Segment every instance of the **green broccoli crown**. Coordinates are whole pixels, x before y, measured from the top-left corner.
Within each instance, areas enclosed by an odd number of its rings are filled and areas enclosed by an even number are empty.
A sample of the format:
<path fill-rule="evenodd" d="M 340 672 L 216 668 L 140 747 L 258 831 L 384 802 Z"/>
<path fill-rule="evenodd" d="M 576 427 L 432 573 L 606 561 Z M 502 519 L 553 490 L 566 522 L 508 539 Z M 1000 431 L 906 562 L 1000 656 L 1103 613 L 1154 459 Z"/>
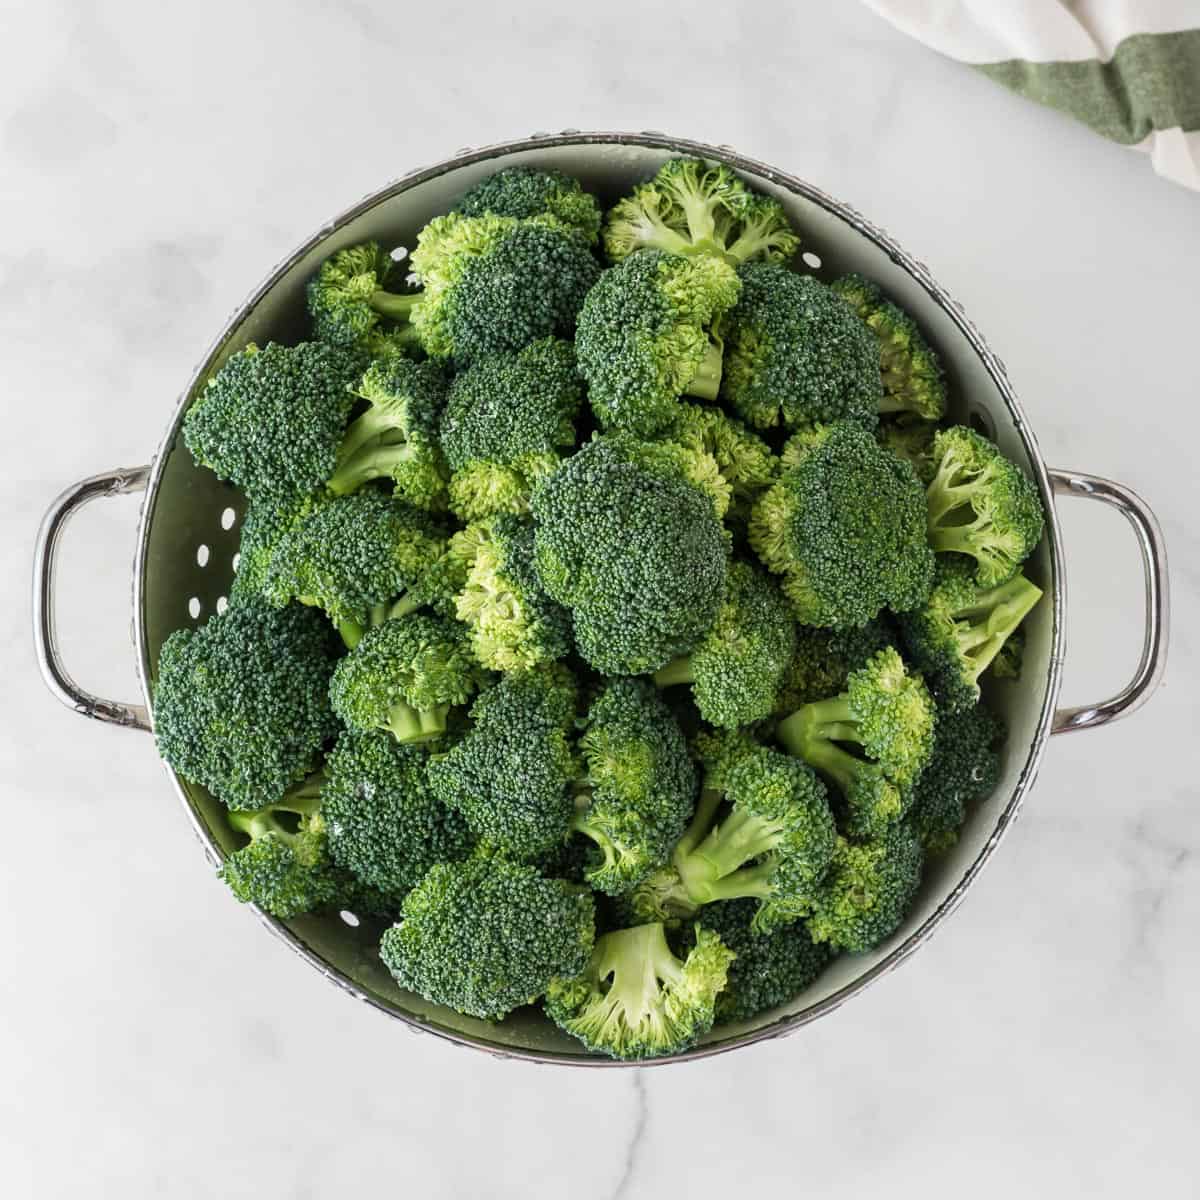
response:
<path fill-rule="evenodd" d="M 321 486 L 334 469 L 338 444 L 354 400 L 349 388 L 362 371 L 362 358 L 357 354 L 315 342 L 286 347 L 272 342 L 261 348 L 252 344 L 230 357 L 212 377 L 186 413 L 183 424 L 184 441 L 197 462 L 238 485 L 251 499 L 280 505 L 297 500 Z"/>
<path fill-rule="evenodd" d="M 1009 636 L 1000 648 L 992 662 L 991 667 L 993 677 L 1015 680 L 1021 678 L 1026 642 L 1026 634 L 1023 626 L 1018 626 Z"/>
<path fill-rule="evenodd" d="M 566 842 L 575 805 L 571 788 L 578 771 L 568 734 L 574 722 L 577 700 L 575 682 L 565 667 L 554 664 L 507 676 L 477 697 L 471 709 L 472 727 L 449 751 L 430 760 L 429 775 L 430 786 L 444 804 L 461 814 L 477 838 L 511 858 L 528 861 L 544 859 Z"/>
<path fill-rule="evenodd" d="M 731 769 L 744 758 L 757 752 L 761 747 L 749 731 L 733 729 L 702 729 L 693 736 L 690 745 L 690 751 L 701 772 L 701 786 L 705 792 L 723 795 L 727 791 L 728 775 Z"/>
<path fill-rule="evenodd" d="M 248 600 L 211 617 L 201 628 L 177 630 L 167 638 L 159 654 L 153 704 L 154 725 L 159 753 L 180 775 L 205 787 L 231 809 L 257 809 L 278 800 L 294 782 L 310 773 L 321 747 L 337 728 L 326 695 L 334 661 L 329 628 L 316 613 L 294 606 L 280 611 Z"/>
<path fill-rule="evenodd" d="M 714 621 L 725 591 L 726 563 L 724 532 L 707 497 L 691 485 L 631 465 L 604 438 L 588 443 L 539 486 L 533 495 L 536 570 L 547 593 L 570 609 L 579 652 L 594 668 L 606 674 L 637 674 L 655 670 L 677 655 L 689 651 Z"/>
<path fill-rule="evenodd" d="M 716 997 L 716 1023 L 745 1021 L 786 1003 L 810 986 L 827 964 L 831 956 L 827 947 L 815 944 L 802 923 L 793 923 L 764 934 L 754 931 L 754 921 L 757 905 L 753 899 L 739 899 L 706 906 L 699 915 L 700 926 L 716 934 L 735 957 L 729 968 L 726 988 Z"/>
<path fill-rule="evenodd" d="M 387 620 L 367 631 L 353 649 L 337 665 L 330 682 L 330 698 L 334 712 L 349 728 L 362 732 L 376 729 L 387 730 L 401 743 L 428 741 L 444 734 L 449 708 L 467 703 L 479 683 L 479 670 L 469 650 L 465 629 L 453 621 L 417 613 Z"/>
<path fill-rule="evenodd" d="M 273 554 L 264 587 L 265 597 L 278 606 L 292 600 L 323 609 L 353 644 L 370 618 L 372 609 L 391 602 L 435 563 L 446 548 L 446 529 L 428 514 L 370 488 L 318 505 L 280 539 Z"/>
<path fill-rule="evenodd" d="M 324 499 L 319 492 L 310 496 L 279 503 L 264 501 L 250 503 L 242 519 L 238 550 L 235 561 L 235 573 L 229 596 L 231 602 L 265 598 L 271 563 L 277 546 L 284 536 L 315 508 Z"/>
<path fill-rule="evenodd" d="M 724 519 L 732 496 L 730 485 L 720 472 L 714 457 L 706 451 L 664 439 L 645 441 L 626 431 L 615 431 L 607 434 L 593 434 L 593 440 L 602 441 L 625 462 L 649 473 L 669 480 L 680 481 L 693 487 L 710 500 L 717 520 Z"/>
<path fill-rule="evenodd" d="M 970 806 L 986 798 L 995 788 L 999 780 L 1000 758 L 997 748 L 1005 736 L 1004 726 L 987 708 L 981 704 L 957 713 L 939 711 L 935 740 L 930 760 L 915 784 L 910 820 L 919 836 L 926 854 L 942 854 L 956 843 Z"/>
<path fill-rule="evenodd" d="M 555 338 L 543 338 L 516 352 L 481 359 L 455 377 L 441 422 L 441 444 L 453 473 L 450 485 L 450 506 L 464 521 L 478 521 L 500 512 L 525 514 L 535 481 L 556 469 L 561 455 L 576 445 L 574 422 L 583 397 L 572 345 Z"/>
<path fill-rule="evenodd" d="M 461 861 L 470 855 L 474 842 L 462 817 L 444 805 L 434 793 L 427 778 L 425 751 L 398 743 L 387 733 L 374 731 L 366 733 L 343 732 L 326 761 L 326 781 L 322 795 L 322 812 L 331 859 L 363 885 L 387 897 L 393 910 L 436 862 Z"/>
<path fill-rule="evenodd" d="M 712 326 L 737 300 L 740 286 L 734 270 L 719 259 L 706 256 L 690 258 L 646 250 L 605 271 L 587 295 L 580 312 L 576 345 L 580 372 L 587 381 L 591 406 L 602 425 L 649 437 L 672 421 L 681 393 L 716 399 L 721 370 L 721 350 L 712 337 Z"/>
<path fill-rule="evenodd" d="M 600 270 L 585 241 L 551 218 L 519 219 L 492 215 L 470 217 L 452 213 L 435 218 L 422 231 L 410 262 L 424 289 L 411 317 L 413 328 L 430 357 L 452 360 L 460 368 L 492 355 L 515 351 L 541 338 L 555 336 L 571 337 L 583 298 L 595 281 Z"/>
<path fill-rule="evenodd" d="M 741 296 L 722 324 L 725 346 L 721 396 L 746 422 L 760 429 L 782 424 L 789 429 L 806 423 L 851 420 L 874 427 L 883 392 L 878 346 L 871 332 L 841 297 L 814 278 L 768 263 L 751 263 L 739 269 Z"/>
<path fill-rule="evenodd" d="M 553 217 L 580 235 L 592 246 L 598 241 L 602 212 L 595 197 L 584 191 L 578 180 L 555 169 L 518 166 L 505 168 L 489 176 L 466 192 L 452 211 L 471 217 L 491 215 L 519 218 L 542 216 Z"/>
<path fill-rule="evenodd" d="M 713 1024 L 715 1003 L 724 986 L 733 956 L 714 931 L 697 929 L 694 947 L 682 961 L 671 952 L 661 922 L 606 933 L 599 938 L 584 970 L 573 978 L 555 978 L 547 988 L 545 1012 L 564 1030 L 580 1040 L 589 1050 L 621 1059 L 634 1060 L 676 1053 L 694 1044 Z"/>
<path fill-rule="evenodd" d="M 877 430 L 878 439 L 882 445 L 910 463 L 922 484 L 927 486 L 932 480 L 936 470 L 933 458 L 933 444 L 940 427 L 933 421 L 888 420 L 881 423 Z"/>
<path fill-rule="evenodd" d="M 350 424 L 339 446 L 336 469 L 328 481 L 328 490 L 337 495 L 352 493 L 371 479 L 391 480 L 394 495 L 422 509 L 436 512 L 446 507 L 446 470 L 437 438 L 438 419 L 446 400 L 447 384 L 442 372 L 433 362 L 415 362 L 394 352 L 373 360 L 357 386 L 357 395 L 370 406 Z"/>
<path fill-rule="evenodd" d="M 857 274 L 850 274 L 834 282 L 830 288 L 849 303 L 860 318 L 873 332 L 878 342 L 884 394 L 879 407 L 881 412 L 910 413 L 927 420 L 939 420 L 946 412 L 946 386 L 940 360 L 911 317 L 884 296 L 876 284 Z"/>
<path fill-rule="evenodd" d="M 400 273 L 390 255 L 374 241 L 339 250 L 325 260 L 307 286 L 307 302 L 316 338 L 334 346 L 352 348 L 373 353 L 405 344 L 408 339 L 403 333 L 389 346 L 389 339 L 396 337 L 392 330 L 393 320 L 404 327 L 412 308 L 420 299 L 419 295 L 402 296 L 388 290 L 388 286 Z"/>
<path fill-rule="evenodd" d="M 705 720 L 716 726 L 733 727 L 749 724 L 769 716 L 796 646 L 796 627 L 785 598 L 770 577 L 746 563 L 734 562 L 728 570 L 725 598 L 712 627 L 688 655 L 673 661 L 654 674 L 658 686 L 691 682 L 696 704 Z"/>
<path fill-rule="evenodd" d="M 970 564 L 960 560 L 945 560 L 939 565 L 937 582 L 925 607 L 899 616 L 903 640 L 917 666 L 925 673 L 942 709 L 955 713 L 975 706 L 980 696 L 979 679 L 1041 597 L 1043 591 L 1019 573 L 1000 585 L 984 589 L 976 585 Z"/>
<path fill-rule="evenodd" d="M 873 841 L 857 844 L 838 838 L 830 870 L 815 899 L 806 926 L 813 941 L 837 950 L 859 953 L 872 949 L 897 929 L 906 915 L 920 883 L 923 858 L 920 838 L 907 822 L 901 822 Z"/>
<path fill-rule="evenodd" d="M 1004 457 L 994 444 L 967 427 L 957 426 L 937 433 L 932 452 L 936 470 L 927 492 L 929 539 L 935 552 L 967 555 L 975 561 L 975 581 L 982 587 L 992 587 L 1012 578 L 1040 540 L 1045 516 L 1036 490 L 1017 465 Z"/>
<path fill-rule="evenodd" d="M 594 905 L 589 893 L 562 880 L 548 880 L 531 867 L 484 857 L 461 863 L 435 865 L 404 901 L 401 923 L 383 933 L 379 955 L 398 983 L 431 1001 L 483 1019 L 496 1020 L 541 996 L 554 977 L 577 975 L 587 963 L 594 943 Z"/>
<path fill-rule="evenodd" d="M 797 632 L 796 650 L 783 675 L 773 711 L 776 716 L 787 716 L 806 703 L 824 699 L 844 691 L 850 672 L 860 667 L 877 652 L 897 642 L 890 622 L 883 618 L 876 618 L 859 628 L 836 630 L 802 626 Z"/>
<path fill-rule="evenodd" d="M 739 421 L 716 408 L 687 403 L 678 403 L 671 421 L 661 432 L 660 436 L 687 449 L 711 456 L 720 474 L 728 485 L 734 501 L 753 500 L 774 481 L 779 463 L 765 441 Z"/>
<path fill-rule="evenodd" d="M 840 423 L 821 429 L 819 441 L 800 455 L 794 442 L 789 444 L 790 466 L 756 504 L 749 523 L 751 545 L 768 569 L 783 576 L 783 587 L 801 624 L 846 628 L 863 625 L 887 605 L 899 612 L 917 607 L 929 596 L 935 562 L 926 540 L 924 505 L 920 485 L 910 465 L 881 448 L 869 432 L 851 423 Z"/>
<path fill-rule="evenodd" d="M 478 529 L 472 561 L 455 601 L 455 616 L 467 626 L 476 658 L 486 668 L 501 671 L 523 670 L 564 657 L 572 648 L 571 622 L 566 610 L 546 593 L 534 566 L 534 531 L 531 523 L 502 514 Z"/>
<path fill-rule="evenodd" d="M 676 159 L 666 162 L 652 180 L 635 188 L 632 196 L 619 201 L 607 215 L 603 236 L 605 250 L 610 260 L 616 263 L 647 248 L 681 255 L 696 254 L 718 257 L 735 265 L 753 259 L 784 263 L 792 257 L 800 242 L 778 201 L 755 192 L 728 167 L 695 159 Z"/>
<path fill-rule="evenodd" d="M 685 740 L 673 716 L 647 681 L 631 678 L 611 679 L 590 705 L 578 746 L 584 762 L 585 786 L 572 829 L 590 838 L 598 849 L 585 875 L 592 888 L 617 895 L 632 889 L 652 870 L 665 865 L 691 817 L 696 793 L 696 777 Z"/>
<path fill-rule="evenodd" d="M 921 677 L 908 672 L 895 647 L 888 647 L 874 654 L 864 665 L 849 673 L 845 691 L 834 697 L 808 703 L 778 724 L 777 737 L 786 750 L 822 772 L 839 789 L 845 806 L 844 827 L 851 836 L 872 838 L 901 819 L 912 802 L 912 787 L 932 754 L 937 710 Z"/>

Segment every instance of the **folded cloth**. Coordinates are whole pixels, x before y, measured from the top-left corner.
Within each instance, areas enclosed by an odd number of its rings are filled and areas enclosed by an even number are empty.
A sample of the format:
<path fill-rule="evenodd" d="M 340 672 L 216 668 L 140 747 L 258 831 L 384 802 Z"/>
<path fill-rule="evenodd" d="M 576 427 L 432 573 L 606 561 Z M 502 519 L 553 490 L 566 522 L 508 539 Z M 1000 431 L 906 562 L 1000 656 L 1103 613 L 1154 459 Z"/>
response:
<path fill-rule="evenodd" d="M 1200 0 L 864 0 L 867 5 L 898 28 L 944 54 L 964 62 L 1027 98 L 1067 113 L 1113 141 L 1147 152 L 1157 173 L 1190 188 L 1200 189 Z"/>

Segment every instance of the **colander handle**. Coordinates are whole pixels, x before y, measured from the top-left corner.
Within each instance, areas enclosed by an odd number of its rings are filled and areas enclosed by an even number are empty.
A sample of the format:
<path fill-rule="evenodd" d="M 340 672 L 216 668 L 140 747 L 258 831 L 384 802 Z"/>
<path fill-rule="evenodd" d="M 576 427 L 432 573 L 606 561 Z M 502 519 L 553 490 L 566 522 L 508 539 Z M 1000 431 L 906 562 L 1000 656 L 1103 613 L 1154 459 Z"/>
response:
<path fill-rule="evenodd" d="M 1153 512 L 1139 496 L 1127 487 L 1108 479 L 1078 472 L 1050 469 L 1049 475 L 1055 493 L 1100 501 L 1112 505 L 1126 517 L 1133 529 L 1142 556 L 1145 590 L 1145 624 L 1141 657 L 1133 679 L 1116 695 L 1099 703 L 1056 710 L 1051 728 L 1052 734 L 1098 727 L 1131 714 L 1143 705 L 1160 683 L 1166 663 L 1169 628 L 1169 593 L 1166 549 L 1159 524 Z"/>
<path fill-rule="evenodd" d="M 43 520 L 35 549 L 33 585 L 33 629 L 35 649 L 42 675 L 50 691 L 64 704 L 82 715 L 102 721 L 145 731 L 152 730 L 148 712 L 143 705 L 121 703 L 100 698 L 78 686 L 63 665 L 55 632 L 54 581 L 59 540 L 68 520 L 81 506 L 95 499 L 145 490 L 150 471 L 149 465 L 115 470 L 85 479 L 68 488 L 52 503 Z"/>

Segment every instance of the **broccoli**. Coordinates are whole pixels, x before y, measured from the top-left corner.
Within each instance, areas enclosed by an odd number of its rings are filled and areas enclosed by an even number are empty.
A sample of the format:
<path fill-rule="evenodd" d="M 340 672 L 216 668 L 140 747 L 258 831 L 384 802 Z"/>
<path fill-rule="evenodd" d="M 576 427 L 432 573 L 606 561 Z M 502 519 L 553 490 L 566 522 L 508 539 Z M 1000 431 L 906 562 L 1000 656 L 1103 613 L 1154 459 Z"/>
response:
<path fill-rule="evenodd" d="M 701 910 L 698 921 L 702 928 L 719 936 L 723 944 L 736 956 L 729 968 L 726 988 L 717 996 L 715 1010 L 717 1024 L 749 1019 L 786 1003 L 808 987 L 824 969 L 831 956 L 827 947 L 815 944 L 802 924 L 797 923 L 781 927 L 765 934 L 756 933 L 752 926 L 757 904 L 750 898 L 710 904 Z"/>
<path fill-rule="evenodd" d="M 252 343 L 228 359 L 212 377 L 186 413 L 183 424 L 184 440 L 196 462 L 237 485 L 254 501 L 277 505 L 297 501 L 321 486 L 334 470 L 338 444 L 355 399 L 348 388 L 359 379 L 363 363 L 360 355 L 316 342 L 288 348 L 272 342 L 261 348 Z"/>
<path fill-rule="evenodd" d="M 647 919 L 695 915 L 703 905 L 722 900 L 753 898 L 759 902 L 751 926 L 763 934 L 805 916 L 817 886 L 829 866 L 837 835 L 823 784 L 807 765 L 773 750 L 761 747 L 738 757 L 725 773 L 725 795 L 730 810 L 719 820 L 716 805 L 702 798 L 692 823 L 672 856 L 672 868 L 651 874 L 633 895 L 634 909 Z"/>
<path fill-rule="evenodd" d="M 910 822 L 917 833 L 927 855 L 943 854 L 956 843 L 969 806 L 987 797 L 994 789 L 999 779 L 1000 759 L 996 748 L 1005 736 L 1004 726 L 987 708 L 981 704 L 957 713 L 939 711 L 933 750 L 929 761 L 914 787 Z"/>
<path fill-rule="evenodd" d="M 349 648 L 355 646 L 366 628 L 390 614 L 400 615 L 418 603 L 402 594 L 439 560 L 446 547 L 446 530 L 430 515 L 369 488 L 317 506 L 282 537 L 274 549 L 262 592 L 272 604 L 283 605 L 292 600 L 323 609 L 338 629 Z"/>
<path fill-rule="evenodd" d="M 878 342 L 884 394 L 878 410 L 883 413 L 904 412 L 929 420 L 937 420 L 944 416 L 946 409 L 946 386 L 940 360 L 910 316 L 886 298 L 876 284 L 857 274 L 850 274 L 835 281 L 830 288 L 845 300 L 873 332 Z"/>
<path fill-rule="evenodd" d="M 449 708 L 467 703 L 479 684 L 479 670 L 467 648 L 466 631 L 454 622 L 419 613 L 386 620 L 367 631 L 354 648 L 337 664 L 330 682 L 330 699 L 334 712 L 350 729 L 363 732 L 375 729 L 388 730 L 401 744 L 432 740 L 444 734 Z"/>
<path fill-rule="evenodd" d="M 415 333 L 408 324 L 421 293 L 402 295 L 387 289 L 390 283 L 400 281 L 402 271 L 389 253 L 373 240 L 338 251 L 325 260 L 307 285 L 307 304 L 316 338 L 333 346 L 352 348 L 376 354 L 388 347 L 395 349 L 417 344 Z"/>
<path fill-rule="evenodd" d="M 937 582 L 925 607 L 899 616 L 901 635 L 916 665 L 925 673 L 941 706 L 952 713 L 975 706 L 980 696 L 979 680 L 1009 638 L 1043 595 L 1041 590 L 1021 573 L 996 587 L 980 588 L 975 583 L 969 565 L 960 561 L 939 565 Z"/>
<path fill-rule="evenodd" d="M 600 438 L 583 447 L 535 490 L 531 506 L 535 519 L 535 564 L 545 591 L 570 609 L 578 650 L 591 666 L 606 674 L 638 674 L 654 670 L 693 647 L 715 619 L 723 597 L 726 574 L 725 535 L 708 498 L 691 485 L 625 462 L 619 448 Z"/>
<path fill-rule="evenodd" d="M 319 492 L 311 496 L 279 503 L 265 501 L 249 503 L 242 519 L 238 550 L 234 562 L 235 572 L 229 595 L 231 603 L 264 598 L 275 549 L 284 536 L 323 500 Z"/>
<path fill-rule="evenodd" d="M 594 434 L 592 441 L 603 441 L 607 447 L 628 464 L 668 480 L 681 481 L 696 489 L 710 500 L 717 520 L 722 520 L 727 513 L 732 495 L 731 487 L 720 471 L 714 456 L 705 450 L 664 439 L 644 441 L 624 430 L 605 434 Z"/>
<path fill-rule="evenodd" d="M 775 735 L 786 750 L 823 773 L 838 788 L 844 804 L 844 828 L 853 837 L 873 837 L 899 821 L 912 803 L 913 785 L 929 759 L 933 748 L 936 711 L 923 679 L 907 670 L 897 651 L 891 647 L 879 651 L 864 664 L 849 674 L 844 693 L 807 704 L 779 723 Z"/>
<path fill-rule="evenodd" d="M 634 188 L 633 195 L 618 202 L 607 215 L 603 236 L 605 252 L 615 263 L 647 248 L 678 254 L 714 256 L 735 265 L 753 259 L 784 263 L 791 258 L 800 243 L 778 201 L 755 192 L 727 167 L 694 159 L 672 159 L 663 165 L 653 179 Z"/>
<path fill-rule="evenodd" d="M 1016 680 L 1020 678 L 1023 666 L 1026 638 L 1024 626 L 1019 626 L 1010 633 L 993 660 L 991 666 L 993 678 L 1002 678 Z"/>
<path fill-rule="evenodd" d="M 906 821 L 889 828 L 880 838 L 859 845 L 838 837 L 828 876 L 817 890 L 806 925 L 813 942 L 853 953 L 868 951 L 894 932 L 907 913 L 920 882 L 923 859 L 920 838 Z"/>
<path fill-rule="evenodd" d="M 586 889 L 542 877 L 535 868 L 486 857 L 435 865 L 403 901 L 402 922 L 383 933 L 379 955 L 400 985 L 459 1012 L 489 1020 L 498 1020 L 514 1009 L 538 999 L 555 977 L 572 977 L 584 969 L 594 944 L 594 904 Z"/>
<path fill-rule="evenodd" d="M 387 479 L 392 483 L 394 495 L 422 509 L 435 511 L 446 508 L 446 470 L 437 439 L 437 421 L 446 398 L 446 381 L 440 369 L 431 362 L 417 362 L 392 353 L 371 363 L 357 386 L 356 394 L 370 405 L 364 413 L 351 422 L 338 447 L 336 466 L 326 485 L 335 496 L 353 492 L 371 479 Z"/>
<path fill-rule="evenodd" d="M 692 1044 L 713 1025 L 715 1003 L 724 986 L 733 956 L 715 932 L 698 928 L 694 945 L 683 961 L 676 957 L 668 945 L 662 924 L 657 922 L 606 933 L 598 939 L 586 967 L 576 977 L 552 979 L 546 992 L 545 1011 L 559 1026 L 592 1050 L 620 1059 L 642 1059 L 678 1053 Z"/>
<path fill-rule="evenodd" d="M 520 218 L 547 216 L 554 218 L 580 235 L 590 245 L 597 243 L 601 222 L 601 210 L 595 197 L 584 191 L 579 181 L 555 169 L 517 166 L 502 169 L 484 179 L 466 192 L 451 211 L 470 217 L 492 215 Z"/>
<path fill-rule="evenodd" d="M 433 756 L 428 769 L 430 787 L 445 805 L 461 814 L 474 834 L 488 846 L 515 860 L 536 861 L 549 857 L 566 842 L 574 810 L 573 783 L 579 771 L 569 737 L 576 715 L 575 681 L 564 667 L 555 664 L 508 676 L 478 696 L 471 707 L 472 729 L 446 753 Z"/>
<path fill-rule="evenodd" d="M 467 859 L 474 845 L 470 833 L 459 814 L 446 807 L 435 795 L 427 778 L 425 751 L 398 743 L 385 732 L 374 731 L 365 733 L 343 732 L 326 760 L 321 809 L 331 860 L 365 886 L 389 898 L 394 910 L 434 863 Z"/>
<path fill-rule="evenodd" d="M 1016 464 L 1005 458 L 994 444 L 967 427 L 955 426 L 936 434 L 933 448 L 934 476 L 927 490 L 929 540 L 935 552 L 967 555 L 975 561 L 975 582 L 986 589 L 1012 578 L 1040 540 L 1045 519 L 1037 491 Z"/>
<path fill-rule="evenodd" d="M 869 432 L 849 422 L 811 429 L 789 442 L 789 467 L 759 500 L 750 516 L 750 543 L 767 569 L 783 576 L 782 586 L 801 624 L 844 628 L 864 625 L 886 605 L 900 612 L 921 605 L 931 592 L 934 557 L 926 542 L 924 505 L 920 485 L 910 465 L 882 449 Z"/>
<path fill-rule="evenodd" d="M 440 426 L 441 444 L 451 469 L 450 506 L 463 521 L 479 521 L 497 513 L 525 514 L 534 483 L 557 467 L 561 456 L 576 445 L 574 422 L 581 403 L 582 391 L 571 343 L 545 337 L 514 353 L 499 354 L 478 361 L 454 378 Z"/>
<path fill-rule="evenodd" d="M 933 458 L 933 441 L 940 427 L 932 421 L 889 420 L 881 422 L 877 430 L 877 435 L 881 444 L 911 464 L 922 485 L 927 486 L 932 480 L 935 473 Z"/>
<path fill-rule="evenodd" d="M 578 744 L 585 768 L 571 830 L 592 840 L 596 851 L 589 860 L 585 878 L 593 888 L 613 895 L 628 892 L 652 871 L 665 865 L 692 815 L 696 790 L 696 774 L 683 736 L 675 720 L 647 680 L 620 678 L 608 681 L 590 705 Z"/>
<path fill-rule="evenodd" d="M 834 630 L 801 626 L 797 631 L 796 651 L 784 671 L 773 712 L 777 716 L 787 716 L 806 703 L 825 699 L 844 690 L 850 673 L 861 666 L 878 651 L 896 644 L 896 636 L 890 622 L 881 616 L 856 629 Z"/>
<path fill-rule="evenodd" d="M 796 629 L 786 600 L 772 579 L 747 563 L 734 562 L 728 571 L 725 597 L 714 624 L 688 655 L 677 658 L 655 672 L 654 682 L 661 687 L 687 683 L 693 684 L 693 695 L 702 716 L 713 725 L 731 727 L 747 725 L 771 714 L 779 688 L 796 648 Z"/>
<path fill-rule="evenodd" d="M 768 263 L 751 263 L 739 269 L 741 296 L 722 324 L 725 347 L 720 397 L 743 419 L 758 429 L 781 424 L 790 430 L 809 423 L 851 420 L 873 428 L 883 392 L 877 344 L 870 331 L 841 298 L 814 278 Z"/>
<path fill-rule="evenodd" d="M 326 692 L 334 662 L 329 627 L 316 613 L 294 606 L 279 611 L 249 600 L 210 617 L 201 628 L 176 630 L 165 640 L 159 654 L 152 707 L 158 752 L 180 775 L 203 786 L 231 809 L 259 809 L 281 798 L 290 786 L 310 773 L 323 743 L 337 730 Z"/>
<path fill-rule="evenodd" d="M 722 351 L 712 327 L 739 297 L 739 281 L 733 269 L 717 258 L 687 258 L 646 250 L 605 271 L 586 296 L 579 315 L 576 348 L 580 372 L 588 384 L 591 407 L 604 428 L 624 429 L 644 438 L 664 428 L 674 417 L 680 395 L 685 393 L 714 401 L 720 384 Z"/>

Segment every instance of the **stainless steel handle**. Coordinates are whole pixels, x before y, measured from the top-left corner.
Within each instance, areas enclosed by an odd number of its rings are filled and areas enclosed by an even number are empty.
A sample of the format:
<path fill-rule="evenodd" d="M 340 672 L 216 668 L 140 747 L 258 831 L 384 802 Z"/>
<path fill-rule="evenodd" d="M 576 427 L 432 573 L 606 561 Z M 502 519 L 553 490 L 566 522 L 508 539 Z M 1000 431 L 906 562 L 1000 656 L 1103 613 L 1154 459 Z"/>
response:
<path fill-rule="evenodd" d="M 1145 587 L 1145 626 L 1141 657 L 1133 679 L 1116 695 L 1100 703 L 1056 710 L 1051 728 L 1052 734 L 1098 727 L 1131 714 L 1143 705 L 1160 683 L 1166 662 L 1169 628 L 1169 589 L 1166 550 L 1160 527 L 1154 513 L 1136 493 L 1120 484 L 1104 478 L 1077 472 L 1050 470 L 1049 475 L 1055 493 L 1098 500 L 1116 507 L 1130 522 L 1141 552 Z"/>
<path fill-rule="evenodd" d="M 146 731 L 151 731 L 150 715 L 144 705 L 120 703 L 98 697 L 78 686 L 62 664 L 55 632 L 54 580 L 59 539 L 68 520 L 80 507 L 94 499 L 145 490 L 151 467 L 147 465 L 134 468 L 119 469 L 82 480 L 64 491 L 48 509 L 40 528 L 34 555 L 33 596 L 33 630 L 35 650 L 43 677 L 50 691 L 64 704 L 82 715 L 115 724 Z"/>

